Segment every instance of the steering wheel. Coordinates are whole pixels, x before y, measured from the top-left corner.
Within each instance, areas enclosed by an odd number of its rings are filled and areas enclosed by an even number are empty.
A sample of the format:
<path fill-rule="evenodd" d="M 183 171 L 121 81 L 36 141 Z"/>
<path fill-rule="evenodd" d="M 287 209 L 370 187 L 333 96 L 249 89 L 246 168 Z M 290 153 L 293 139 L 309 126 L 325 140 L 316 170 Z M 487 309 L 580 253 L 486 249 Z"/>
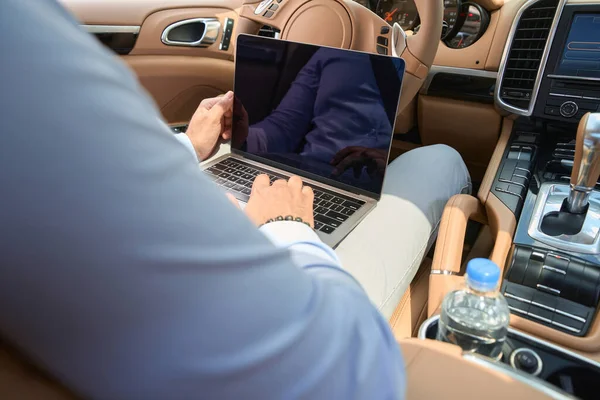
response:
<path fill-rule="evenodd" d="M 247 33 L 256 28 L 256 24 L 271 26 L 279 30 L 281 39 L 340 48 L 351 49 L 377 54 L 378 37 L 385 37 L 379 42 L 386 44 L 387 54 L 402 57 L 405 61 L 406 67 L 398 113 L 402 111 L 414 98 L 422 85 L 433 62 L 440 40 L 443 18 L 443 2 L 439 0 L 415 0 L 421 23 L 419 33 L 408 37 L 397 23 L 392 26 L 371 11 L 351 0 L 243 0 L 242 8 L 238 10 L 240 18 L 237 31 Z"/>

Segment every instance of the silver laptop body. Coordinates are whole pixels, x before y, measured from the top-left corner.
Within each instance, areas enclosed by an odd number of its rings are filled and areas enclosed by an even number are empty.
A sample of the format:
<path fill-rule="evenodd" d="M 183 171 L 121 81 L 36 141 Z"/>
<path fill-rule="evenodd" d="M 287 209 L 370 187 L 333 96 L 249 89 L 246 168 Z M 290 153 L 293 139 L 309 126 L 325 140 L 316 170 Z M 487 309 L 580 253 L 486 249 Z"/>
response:
<path fill-rule="evenodd" d="M 315 193 L 315 230 L 323 241 L 331 247 L 338 245 L 376 205 L 380 198 L 392 141 L 395 120 L 404 70 L 404 61 L 400 58 L 239 34 L 236 47 L 236 69 L 234 91 L 236 106 L 242 105 L 247 111 L 249 122 L 245 125 L 234 117 L 233 127 L 232 152 L 207 163 L 202 167 L 216 183 L 232 194 L 243 204 L 248 201 L 253 180 L 259 174 L 269 174 L 272 181 L 298 175 L 303 179 L 304 184 L 312 187 Z M 286 95 L 293 99 L 302 98 L 298 93 L 305 94 L 302 79 L 314 82 L 320 77 L 318 85 L 310 93 L 318 93 L 312 110 L 309 131 L 293 151 L 269 150 L 272 142 L 275 149 L 291 148 L 281 134 L 280 124 L 290 123 L 290 130 L 296 130 L 296 126 L 286 118 L 278 118 L 279 109 L 289 102 Z M 352 153 L 341 161 L 351 165 L 339 175 L 335 175 L 334 157 L 328 164 L 328 148 L 322 143 L 335 142 L 337 136 L 342 136 L 340 148 L 330 149 L 333 154 Z M 329 127 L 329 122 L 338 118 L 342 126 L 350 125 L 358 127 L 356 134 L 345 129 L 340 135 Z M 327 127 L 318 131 L 317 112 L 334 116 L 322 118 L 321 124 Z M 385 123 L 375 122 L 376 128 L 370 121 L 379 113 L 385 116 Z M 330 98 L 335 103 L 342 111 L 333 113 L 327 105 Z M 246 142 L 239 144 L 238 128 L 242 124 Z M 354 137 L 358 144 L 376 143 L 377 148 L 353 146 Z M 356 66 L 357 70 L 354 76 L 347 66 Z M 330 92 L 329 96 L 319 98 L 321 92 Z M 301 114 L 299 120 L 305 120 L 310 116 Z M 344 81 L 336 83 L 337 76 Z M 311 106 L 297 108 L 310 110 Z M 324 151 L 310 150 L 321 147 Z M 358 97 L 365 103 L 356 102 Z"/>

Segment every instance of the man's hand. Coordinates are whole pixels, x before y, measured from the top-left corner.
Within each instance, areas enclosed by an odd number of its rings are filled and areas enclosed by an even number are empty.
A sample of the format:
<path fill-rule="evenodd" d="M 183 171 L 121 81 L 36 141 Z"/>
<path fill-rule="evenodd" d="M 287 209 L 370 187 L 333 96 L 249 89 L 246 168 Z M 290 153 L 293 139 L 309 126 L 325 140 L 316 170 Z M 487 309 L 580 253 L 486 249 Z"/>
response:
<path fill-rule="evenodd" d="M 255 224 L 259 226 L 268 220 L 273 219 L 279 216 L 285 217 L 289 215 L 300 218 L 311 226 L 314 226 L 314 219 L 313 208 L 314 194 L 311 188 L 307 186 L 303 186 L 302 180 L 297 176 L 291 177 L 288 181 L 282 180 L 277 180 L 271 186 L 267 175 L 258 175 L 254 181 L 250 198 L 244 210 L 246 214 Z"/>
<path fill-rule="evenodd" d="M 233 106 L 233 94 L 231 91 L 222 96 L 203 100 L 194 114 L 189 124 L 186 134 L 190 139 L 198 156 L 199 160 L 203 161 L 207 159 L 211 156 L 215 149 L 219 139 L 229 140 L 231 137 Z"/>

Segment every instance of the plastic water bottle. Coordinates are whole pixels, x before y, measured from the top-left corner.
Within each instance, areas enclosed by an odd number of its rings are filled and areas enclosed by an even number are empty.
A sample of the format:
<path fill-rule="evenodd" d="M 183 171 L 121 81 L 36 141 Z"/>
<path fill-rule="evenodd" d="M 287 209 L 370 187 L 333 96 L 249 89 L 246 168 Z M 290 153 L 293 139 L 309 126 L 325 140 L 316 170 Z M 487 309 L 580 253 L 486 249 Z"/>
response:
<path fill-rule="evenodd" d="M 466 352 L 475 352 L 493 358 L 501 358 L 502 346 L 506 338 L 509 324 L 509 309 L 506 300 L 498 290 L 500 275 L 500 270 L 496 264 L 487 259 L 480 258 L 471 260 L 467 266 L 466 287 L 451 292 L 444 298 L 438 328 L 437 339 L 458 345 Z"/>

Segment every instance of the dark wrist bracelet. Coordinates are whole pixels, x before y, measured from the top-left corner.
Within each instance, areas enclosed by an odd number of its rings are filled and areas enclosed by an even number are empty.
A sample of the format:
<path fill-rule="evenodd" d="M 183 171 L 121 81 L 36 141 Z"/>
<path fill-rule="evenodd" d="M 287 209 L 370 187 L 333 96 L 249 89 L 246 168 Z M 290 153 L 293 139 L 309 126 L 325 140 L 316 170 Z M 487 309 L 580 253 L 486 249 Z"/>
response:
<path fill-rule="evenodd" d="M 282 216 L 278 216 L 274 218 L 269 219 L 259 226 L 260 229 L 260 227 L 269 223 L 281 221 L 291 221 L 303 223 L 312 228 L 309 223 L 305 222 L 302 218 L 298 217 L 295 217 L 291 215 L 289 215 L 284 217 Z"/>

